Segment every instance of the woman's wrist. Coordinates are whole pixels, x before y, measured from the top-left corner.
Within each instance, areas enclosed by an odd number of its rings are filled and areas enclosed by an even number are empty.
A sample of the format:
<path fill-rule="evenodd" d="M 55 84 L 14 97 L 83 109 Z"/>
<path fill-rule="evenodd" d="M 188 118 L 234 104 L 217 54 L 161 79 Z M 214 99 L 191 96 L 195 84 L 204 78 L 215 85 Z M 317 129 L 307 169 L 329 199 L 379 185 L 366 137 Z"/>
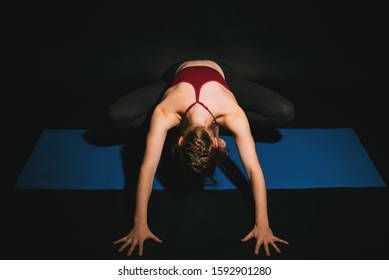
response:
<path fill-rule="evenodd" d="M 259 218 L 256 218 L 255 223 L 256 226 L 261 226 L 261 227 L 265 226 L 269 227 L 269 222 L 267 217 L 263 217 Z"/>
<path fill-rule="evenodd" d="M 134 221 L 134 226 L 146 226 L 147 228 L 147 219 L 139 218 L 135 218 Z"/>

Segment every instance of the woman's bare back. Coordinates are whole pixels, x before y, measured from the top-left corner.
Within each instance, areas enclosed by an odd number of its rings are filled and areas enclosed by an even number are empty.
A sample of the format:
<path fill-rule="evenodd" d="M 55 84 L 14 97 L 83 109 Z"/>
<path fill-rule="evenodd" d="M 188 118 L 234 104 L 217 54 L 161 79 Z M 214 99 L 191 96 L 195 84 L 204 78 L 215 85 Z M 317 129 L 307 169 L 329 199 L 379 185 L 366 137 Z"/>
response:
<path fill-rule="evenodd" d="M 232 92 L 216 81 L 210 81 L 203 85 L 200 92 L 200 101 L 205 104 L 215 117 L 220 124 L 223 124 L 223 120 L 225 116 L 232 114 L 238 110 L 241 110 Z M 169 113 L 176 114 L 179 120 L 184 115 L 187 108 L 196 100 L 195 91 L 192 85 L 186 82 L 182 82 L 173 86 L 166 91 L 161 102 L 158 107 Z M 208 60 L 197 60 L 193 61 L 188 61 L 182 64 L 178 67 L 177 72 L 187 67 L 196 66 L 208 66 L 218 71 L 224 78 L 224 74 L 219 65 L 212 61 Z M 191 110 L 192 113 L 199 114 L 209 114 L 206 109 L 198 104 L 196 104 Z"/>

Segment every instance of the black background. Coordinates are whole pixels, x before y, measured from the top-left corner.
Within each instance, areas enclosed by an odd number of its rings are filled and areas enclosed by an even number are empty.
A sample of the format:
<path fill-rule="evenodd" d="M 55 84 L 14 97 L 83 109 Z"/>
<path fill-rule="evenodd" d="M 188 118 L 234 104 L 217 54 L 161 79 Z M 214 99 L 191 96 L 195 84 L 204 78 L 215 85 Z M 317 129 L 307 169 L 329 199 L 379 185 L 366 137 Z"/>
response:
<path fill-rule="evenodd" d="M 158 78 L 164 69 L 176 60 L 217 58 L 227 61 L 241 76 L 277 91 L 292 101 L 296 108 L 295 119 L 286 127 L 293 128 L 349 127 L 354 129 L 386 182 L 388 182 L 387 89 L 386 85 L 387 63 L 387 23 L 384 6 L 377 1 L 248 1 L 107 1 L 103 3 L 79 1 L 39 1 L 7 3 L 2 12 L 2 43 L 3 71 L 2 94 L 3 136 L 5 152 L 4 184 L 3 188 L 5 228 L 3 258 L 122 258 L 113 249 L 110 242 L 126 232 L 127 213 L 118 201 L 124 200 L 121 192 L 96 193 L 90 192 L 26 192 L 13 190 L 16 179 L 43 129 L 103 129 L 107 128 L 106 108 L 119 97 Z M 284 250 L 283 258 L 387 258 L 388 242 L 383 240 L 387 232 L 388 194 L 386 189 L 359 189 L 339 190 L 275 191 L 269 192 L 269 206 L 279 231 L 285 232 L 284 216 L 286 211 L 291 222 L 287 223 L 286 235 L 295 239 L 295 246 Z M 152 248 L 150 258 L 252 258 L 248 251 L 226 250 L 229 240 L 223 240 L 216 246 L 214 241 L 194 243 L 189 251 L 180 248 L 185 242 L 185 237 L 176 237 L 175 250 Z M 155 196 L 155 201 L 170 201 L 171 197 L 159 194 Z M 164 214 L 172 214 L 175 205 L 172 201 Z M 183 227 L 179 218 L 171 227 Z M 201 227 L 194 232 L 187 230 L 201 237 Z M 205 196 L 198 199 L 205 203 L 210 199 Z M 102 228 L 106 221 L 113 229 Z M 227 194 L 226 201 L 230 201 L 234 195 Z M 216 197 L 218 208 L 223 201 Z M 238 221 L 239 213 L 231 214 Z M 304 238 L 297 233 L 305 232 Z M 186 205 L 180 200 L 179 205 Z"/>

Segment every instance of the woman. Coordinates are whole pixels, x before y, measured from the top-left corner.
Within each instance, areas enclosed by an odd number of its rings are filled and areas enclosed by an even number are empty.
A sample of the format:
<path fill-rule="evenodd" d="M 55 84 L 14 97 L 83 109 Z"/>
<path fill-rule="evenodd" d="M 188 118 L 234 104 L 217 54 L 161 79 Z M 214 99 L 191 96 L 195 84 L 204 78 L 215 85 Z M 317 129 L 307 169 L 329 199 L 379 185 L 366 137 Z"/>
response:
<path fill-rule="evenodd" d="M 150 112 L 152 113 L 146 143 L 146 148 L 138 182 L 134 225 L 128 235 L 114 242 L 114 244 L 123 243 L 119 251 L 129 247 L 128 255 L 131 255 L 138 245 L 138 255 L 143 255 L 143 244 L 145 240 L 150 238 L 158 243 L 163 242 L 148 228 L 147 217 L 148 200 L 151 194 L 152 185 L 168 131 L 174 127 L 181 126 L 182 132 L 177 141 L 176 151 L 185 166 L 194 172 L 202 174 L 212 174 L 217 164 L 226 157 L 226 149 L 225 142 L 218 137 L 218 125 L 233 134 L 244 167 L 252 186 L 255 205 L 255 226 L 241 241 L 247 241 L 255 237 L 256 243 L 254 253 L 257 254 L 263 244 L 266 255 L 270 255 L 269 244 L 278 252 L 281 252 L 275 242 L 289 243 L 273 235 L 269 225 L 267 210 L 267 198 L 265 181 L 255 148 L 255 144 L 250 129 L 249 121 L 264 126 L 274 126 L 288 123 L 293 117 L 294 109 L 292 103 L 274 92 L 236 76 L 230 67 L 224 63 L 207 60 L 193 60 L 174 64 L 162 75 L 162 80 L 126 96 L 114 103 L 109 109 L 110 118 L 119 129 L 125 129 L 142 125 Z"/>

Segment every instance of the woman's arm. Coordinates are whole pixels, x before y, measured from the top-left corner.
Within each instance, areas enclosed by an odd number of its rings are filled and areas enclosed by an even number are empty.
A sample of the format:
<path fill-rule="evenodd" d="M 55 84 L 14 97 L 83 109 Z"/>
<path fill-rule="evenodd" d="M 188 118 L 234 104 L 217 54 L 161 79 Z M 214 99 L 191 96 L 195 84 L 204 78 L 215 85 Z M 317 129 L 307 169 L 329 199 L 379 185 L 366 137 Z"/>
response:
<path fill-rule="evenodd" d="M 124 250 L 129 245 L 129 250 L 128 255 L 131 255 L 137 245 L 139 248 L 139 255 L 143 255 L 143 244 L 146 239 L 150 238 L 159 243 L 163 242 L 149 230 L 147 220 L 147 214 L 148 204 L 152 189 L 152 185 L 162 152 L 167 133 L 168 130 L 176 124 L 176 121 L 172 115 L 166 113 L 158 106 L 153 113 L 148 134 L 146 140 L 146 147 L 138 181 L 136 203 L 134 222 L 133 228 L 128 235 L 114 242 L 114 244 L 123 243 L 119 250 L 120 251 Z"/>
<path fill-rule="evenodd" d="M 276 242 L 289 243 L 274 236 L 269 226 L 267 207 L 267 198 L 266 185 L 262 169 L 259 162 L 255 147 L 255 143 L 252 136 L 248 120 L 242 109 L 225 119 L 226 126 L 230 129 L 233 134 L 241 160 L 252 186 L 253 194 L 255 205 L 255 225 L 252 231 L 241 240 L 243 241 L 247 241 L 254 237 L 257 240 L 255 250 L 255 254 L 258 254 L 261 246 L 263 244 L 267 255 L 270 255 L 269 244 L 271 244 L 278 253 L 280 250 L 275 243 Z"/>

